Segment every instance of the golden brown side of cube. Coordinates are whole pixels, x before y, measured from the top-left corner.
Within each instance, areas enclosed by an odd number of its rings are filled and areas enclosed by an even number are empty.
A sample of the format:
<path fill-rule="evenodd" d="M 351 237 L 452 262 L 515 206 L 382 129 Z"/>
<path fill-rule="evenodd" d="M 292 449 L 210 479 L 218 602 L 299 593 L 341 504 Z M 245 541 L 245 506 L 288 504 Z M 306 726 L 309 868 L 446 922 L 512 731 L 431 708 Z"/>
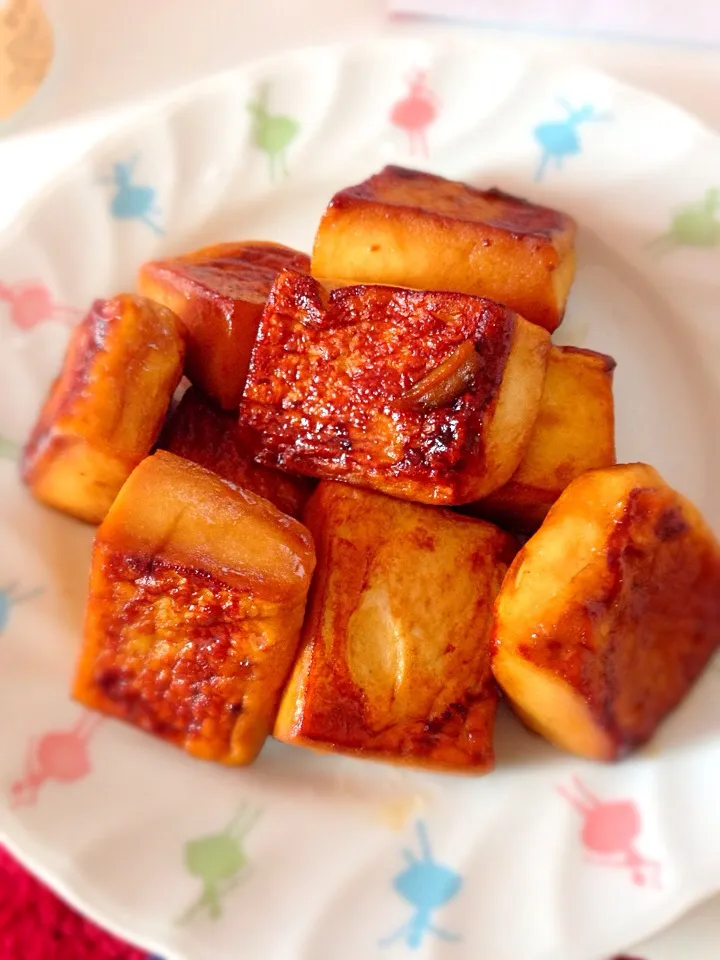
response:
<path fill-rule="evenodd" d="M 175 389 L 181 378 L 185 353 L 184 330 L 176 315 L 166 308 L 143 297 L 124 294 L 105 301 L 98 300 L 72 333 L 60 374 L 53 383 L 26 446 L 22 464 L 23 478 L 39 501 L 92 523 L 100 523 L 132 469 L 148 454 L 159 433 Z"/>
<path fill-rule="evenodd" d="M 519 715 L 534 729 L 559 746 L 579 755 L 602 760 L 617 759 L 649 739 L 665 716 L 681 702 L 720 643 L 720 545 L 696 508 L 664 482 L 656 470 L 641 463 L 590 471 L 573 481 L 555 503 L 539 531 L 528 541 L 511 566 L 496 605 L 493 666 L 495 676 Z"/>
<path fill-rule="evenodd" d="M 494 302 L 466 295 L 367 285 L 327 290 L 311 277 L 288 270 L 278 275 L 261 321 L 239 417 L 242 428 L 252 434 L 256 461 L 294 473 L 329 479 L 341 479 L 413 501 L 449 505 L 473 502 L 508 481 L 520 462 L 539 409 L 549 349 L 548 333 Z"/>
<path fill-rule="evenodd" d="M 202 466 L 223 478 L 268 500 L 285 513 L 298 518 L 315 485 L 315 481 L 256 464 L 251 451 L 239 431 L 237 411 L 224 411 L 217 407 L 192 385 L 183 395 L 178 405 L 168 419 L 162 432 L 158 446 Z"/>
<path fill-rule="evenodd" d="M 89 707 L 134 724 L 181 747 L 196 757 L 233 765 L 252 762 L 272 728 L 281 691 L 294 660 L 315 554 L 309 531 L 262 498 L 236 488 L 201 467 L 162 450 L 145 460 L 126 482 L 95 538 L 83 645 L 74 684 L 74 696 Z"/>
<path fill-rule="evenodd" d="M 553 331 L 561 322 L 575 270 L 574 238 L 577 226 L 570 216 L 494 189 L 484 190 L 427 173 L 390 165 L 363 182 L 335 193 L 321 220 L 313 247 L 312 276 L 350 283 L 384 283 L 417 288 L 455 291 L 483 296 L 504 303 L 529 320 Z"/>
<path fill-rule="evenodd" d="M 489 641 L 493 603 L 517 544 L 497 527 L 446 511 L 399 501 L 342 484 L 323 482 L 310 500 L 304 516 L 316 542 L 318 561 L 299 656 L 284 694 L 274 731 L 276 737 L 288 743 L 451 772 L 484 773 L 493 766 L 493 728 L 497 697 L 490 671 Z"/>
<path fill-rule="evenodd" d="M 603 354 L 570 346 L 552 346 L 539 413 L 530 440 L 520 464 L 508 483 L 468 509 L 474 514 L 517 529 L 534 531 L 541 524 L 549 509 L 572 480 L 587 470 L 611 466 L 615 461 L 615 433 L 613 387 L 614 359 Z"/>
<path fill-rule="evenodd" d="M 309 271 L 309 258 L 304 254 L 282 245 L 260 241 L 249 241 L 241 243 L 225 243 L 206 247 L 185 255 L 146 263 L 140 268 L 138 283 L 140 292 L 166 305 L 180 317 L 188 332 L 187 374 L 188 378 L 224 409 L 236 409 L 240 400 L 259 320 L 272 283 L 281 269 L 289 267 L 302 271 Z"/>

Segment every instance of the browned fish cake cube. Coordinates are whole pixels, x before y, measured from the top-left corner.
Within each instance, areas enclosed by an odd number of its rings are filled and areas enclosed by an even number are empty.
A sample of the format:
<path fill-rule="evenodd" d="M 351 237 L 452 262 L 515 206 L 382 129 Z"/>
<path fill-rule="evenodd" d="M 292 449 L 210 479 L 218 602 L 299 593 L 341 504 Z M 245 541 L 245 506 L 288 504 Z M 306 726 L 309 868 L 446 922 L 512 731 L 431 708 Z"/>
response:
<path fill-rule="evenodd" d="M 254 241 L 241 243 L 225 243 L 203 248 L 189 254 L 145 263 L 140 270 L 138 283 L 141 292 L 167 306 L 178 314 L 188 330 L 187 372 L 190 379 L 224 409 L 236 408 L 240 400 L 259 320 L 272 283 L 279 271 L 285 267 L 309 271 L 308 255 L 278 244 Z"/>
<path fill-rule="evenodd" d="M 288 743 L 445 771 L 478 774 L 488 772 L 493 766 L 493 730 L 497 693 L 491 677 L 489 644 L 493 603 L 517 546 L 512 538 L 492 525 L 444 510 L 394 500 L 383 495 L 332 482 L 322 482 L 309 502 L 305 517 L 318 549 L 318 566 L 303 632 L 301 649 L 282 700 L 274 731 L 276 737 Z"/>
<path fill-rule="evenodd" d="M 538 413 L 549 349 L 548 333 L 492 301 L 461 294 L 417 291 L 374 285 L 337 288 L 329 292 L 311 277 L 287 270 L 277 277 L 260 325 L 240 413 L 241 427 L 253 433 L 257 461 L 263 464 L 319 478 L 340 479 L 406 499 L 435 504 L 463 504 L 479 499 L 506 482 L 519 464 Z"/>
<path fill-rule="evenodd" d="M 283 512 L 298 518 L 316 483 L 308 478 L 292 475 L 256 464 L 239 430 L 237 411 L 224 411 L 217 407 L 192 385 L 183 395 L 178 405 L 166 422 L 158 446 L 213 471 L 223 478 L 270 501 Z"/>
<path fill-rule="evenodd" d="M 24 451 L 22 475 L 35 497 L 44 503 L 92 523 L 101 522 L 125 480 L 137 464 L 148 454 L 161 428 L 174 391 L 181 378 L 185 352 L 184 331 L 178 318 L 167 308 L 144 298 L 124 294 L 108 300 L 97 300 L 71 336 L 60 375 L 52 385 Z"/>
<path fill-rule="evenodd" d="M 447 290 L 483 296 L 506 304 L 526 318 L 553 332 L 562 320 L 575 269 L 574 239 L 577 225 L 570 216 L 494 189 L 482 190 L 432 174 L 389 165 L 360 184 L 341 190 L 333 197 L 320 222 L 313 249 L 312 275 L 348 283 L 382 283 L 425 289 Z"/>
<path fill-rule="evenodd" d="M 557 745 L 582 756 L 602 760 L 614 760 L 647 741 L 665 716 L 683 699 L 720 643 L 720 545 L 696 508 L 666 484 L 654 469 L 641 463 L 590 471 L 572 481 L 552 508 L 541 528 L 526 544 L 511 565 L 495 608 L 493 674 L 525 723 Z"/>
<path fill-rule="evenodd" d="M 473 513 L 519 529 L 534 530 L 541 524 L 549 509 L 572 480 L 587 470 L 611 466 L 615 461 L 614 405 L 612 384 L 615 361 L 606 355 L 569 346 L 553 346 L 550 351 L 547 373 L 539 413 L 528 445 L 519 466 L 508 483 L 471 508 Z"/>
<path fill-rule="evenodd" d="M 181 747 L 194 756 L 229 764 L 252 762 L 272 728 L 281 691 L 293 663 L 314 563 L 313 539 L 303 525 L 281 513 L 268 501 L 236 488 L 203 468 L 162 450 L 144 461 L 127 481 L 95 538 L 84 641 L 74 685 L 74 696 L 89 707 L 134 724 Z"/>

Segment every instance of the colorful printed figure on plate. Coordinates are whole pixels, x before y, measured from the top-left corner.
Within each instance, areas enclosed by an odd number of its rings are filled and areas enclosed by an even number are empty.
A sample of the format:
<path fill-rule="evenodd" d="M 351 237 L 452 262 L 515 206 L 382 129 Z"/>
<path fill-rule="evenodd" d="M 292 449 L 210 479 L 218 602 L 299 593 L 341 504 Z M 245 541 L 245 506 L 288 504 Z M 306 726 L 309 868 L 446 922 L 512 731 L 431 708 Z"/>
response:
<path fill-rule="evenodd" d="M 251 136 L 253 144 L 267 155 L 271 181 L 288 175 L 288 171 L 286 154 L 289 147 L 300 131 L 300 123 L 291 116 L 272 113 L 269 108 L 269 91 L 267 85 L 259 88 L 256 98 L 248 102 L 247 108 L 251 116 Z"/>
<path fill-rule="evenodd" d="M 50 731 L 38 739 L 33 738 L 29 744 L 24 776 L 11 785 L 11 801 L 13 806 L 31 806 L 37 802 L 40 789 L 50 780 L 60 784 L 68 784 L 84 778 L 92 771 L 88 747 L 91 737 L 102 720 L 100 716 L 84 713 L 70 729 Z"/>
<path fill-rule="evenodd" d="M 0 435 L 0 460 L 18 460 L 20 453 L 20 444 L 4 436 Z"/>
<path fill-rule="evenodd" d="M 180 918 L 178 923 L 183 924 L 190 922 L 199 913 L 205 910 L 211 919 L 220 918 L 222 911 L 222 900 L 238 883 L 241 875 L 249 863 L 244 844 L 245 838 L 259 817 L 261 811 L 253 811 L 243 805 L 224 829 L 218 833 L 192 840 L 185 845 L 185 865 L 190 874 L 198 878 L 202 884 L 202 891 L 199 897 Z"/>
<path fill-rule="evenodd" d="M 54 320 L 71 325 L 81 317 L 81 311 L 76 308 L 56 303 L 49 288 L 40 281 L 31 280 L 7 284 L 0 282 L 0 300 L 8 305 L 9 320 L 20 330 L 29 330 L 44 322 Z"/>
<path fill-rule="evenodd" d="M 553 160 L 557 170 L 562 168 L 563 158 L 578 155 L 583 151 L 579 133 L 580 127 L 587 122 L 610 120 L 610 115 L 598 112 L 590 103 L 576 108 L 563 98 L 558 98 L 558 102 L 566 112 L 566 119 L 540 123 L 533 129 L 533 134 L 542 151 L 540 161 L 535 174 L 535 180 L 540 181 L 545 174 L 549 164 Z"/>
<path fill-rule="evenodd" d="M 436 119 L 439 108 L 439 101 L 427 84 L 427 74 L 423 71 L 417 71 L 408 80 L 408 93 L 393 106 L 390 115 L 390 120 L 393 125 L 405 131 L 408 137 L 410 154 L 427 157 L 429 153 L 427 130 Z"/>
<path fill-rule="evenodd" d="M 556 787 L 558 791 L 584 818 L 580 840 L 594 863 L 629 870 L 631 880 L 635 886 L 660 888 L 660 864 L 641 855 L 634 846 L 641 831 L 641 818 L 636 804 L 631 800 L 603 801 L 591 793 L 578 777 L 573 777 L 573 790 L 563 786 Z"/>
<path fill-rule="evenodd" d="M 101 180 L 101 184 L 112 186 L 115 190 L 110 209 L 112 216 L 119 220 L 139 220 L 147 226 L 157 235 L 163 235 L 164 231 L 156 219 L 160 214 L 156 204 L 156 189 L 148 185 L 133 183 L 135 167 L 139 158 L 137 154 L 128 160 L 114 163 L 112 176 Z"/>
<path fill-rule="evenodd" d="M 7 626 L 11 610 L 15 605 L 29 601 L 39 595 L 42 591 L 39 587 L 26 591 L 19 590 L 16 582 L 12 582 L 0 588 L 0 636 Z"/>
<path fill-rule="evenodd" d="M 410 949 L 419 949 L 427 933 L 446 941 L 460 941 L 460 936 L 435 926 L 432 915 L 457 896 L 462 886 L 462 878 L 455 870 L 436 861 L 432 853 L 426 827 L 423 821 L 419 821 L 416 826 L 419 850 L 419 856 L 408 848 L 403 851 L 408 866 L 393 879 L 393 886 L 397 893 L 415 909 L 414 915 L 394 933 L 380 941 L 380 946 L 389 946 L 402 938 Z"/>
<path fill-rule="evenodd" d="M 668 233 L 651 241 L 648 247 L 659 254 L 668 253 L 680 246 L 710 249 L 720 245 L 720 188 L 709 188 L 700 203 L 692 203 L 681 209 L 673 218 Z"/>

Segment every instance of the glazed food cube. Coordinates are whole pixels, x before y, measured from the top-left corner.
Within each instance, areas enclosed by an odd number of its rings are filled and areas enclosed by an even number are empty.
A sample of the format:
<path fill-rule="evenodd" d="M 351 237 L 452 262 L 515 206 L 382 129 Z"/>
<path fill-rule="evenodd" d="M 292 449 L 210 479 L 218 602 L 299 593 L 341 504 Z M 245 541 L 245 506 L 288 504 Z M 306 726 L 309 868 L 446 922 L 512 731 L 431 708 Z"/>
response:
<path fill-rule="evenodd" d="M 354 283 L 383 283 L 417 288 L 455 291 L 487 297 L 508 305 L 529 320 L 553 331 L 561 322 L 575 270 L 574 239 L 577 225 L 569 216 L 493 189 L 485 191 L 431 174 L 390 165 L 363 182 L 335 193 L 321 220 L 315 239 L 312 261 L 312 276 Z"/>
<path fill-rule="evenodd" d="M 326 289 L 311 277 L 288 270 L 278 275 L 261 321 L 240 412 L 241 427 L 252 434 L 258 462 L 293 472 L 375 488 L 400 498 L 445 505 L 473 502 L 505 483 L 519 464 L 539 410 L 549 347 L 548 333 L 494 302 L 461 294 L 416 291 L 372 285 Z"/>
<path fill-rule="evenodd" d="M 259 320 L 273 280 L 282 268 L 291 267 L 301 271 L 309 269 L 309 258 L 305 254 L 277 244 L 254 241 L 242 243 L 224 243 L 200 249 L 190 254 L 146 263 L 141 267 L 138 280 L 140 292 L 169 307 L 180 317 L 188 332 L 187 372 L 190 379 L 224 409 L 236 408 L 240 400 Z"/>
<path fill-rule="evenodd" d="M 224 411 L 213 405 L 197 388 L 190 386 L 166 422 L 158 444 L 159 447 L 200 465 L 229 481 L 268 500 L 285 513 L 298 518 L 316 483 L 308 478 L 292 475 L 256 464 L 248 447 L 241 436 L 237 420 L 237 411 Z"/>
<path fill-rule="evenodd" d="M 551 506 L 571 481 L 587 470 L 610 466 L 615 462 L 614 406 L 612 384 L 615 361 L 606 355 L 569 346 L 559 347 L 553 346 L 550 351 L 548 367 L 539 413 L 527 448 L 517 469 L 508 483 L 474 506 L 472 512 L 518 529 L 533 530 L 539 526 Z"/>
<path fill-rule="evenodd" d="M 24 452 L 22 474 L 37 500 L 91 523 L 101 523 L 120 488 L 136 465 L 148 454 L 160 430 L 175 389 L 181 378 L 185 353 L 184 331 L 177 317 L 169 309 L 144 298 L 124 294 L 105 301 L 98 300 L 72 334 L 61 371 L 50 390 Z"/>
<path fill-rule="evenodd" d="M 130 722 L 181 747 L 194 756 L 232 765 L 252 762 L 272 728 L 279 697 L 296 652 L 309 583 L 314 567 L 314 547 L 307 529 L 262 498 L 236 488 L 201 467 L 162 450 L 144 461 L 126 482 L 95 538 L 83 647 L 74 685 L 74 696 L 87 706 Z"/>
<path fill-rule="evenodd" d="M 489 643 L 493 603 L 509 563 L 517 548 L 513 538 L 492 525 L 447 511 L 394 500 L 383 495 L 337 483 L 322 482 L 310 500 L 304 516 L 318 549 L 318 566 L 303 632 L 301 649 L 281 703 L 274 731 L 276 737 L 289 743 L 452 772 L 485 773 L 493 766 L 493 729 L 497 695 L 491 676 Z"/>
<path fill-rule="evenodd" d="M 696 508 L 664 482 L 654 469 L 641 463 L 590 471 L 572 482 L 553 506 L 539 531 L 528 541 L 511 566 L 496 605 L 493 666 L 495 676 L 519 715 L 528 725 L 559 746 L 579 755 L 602 760 L 615 759 L 647 741 L 663 718 L 683 699 L 720 643 L 720 545 Z"/>

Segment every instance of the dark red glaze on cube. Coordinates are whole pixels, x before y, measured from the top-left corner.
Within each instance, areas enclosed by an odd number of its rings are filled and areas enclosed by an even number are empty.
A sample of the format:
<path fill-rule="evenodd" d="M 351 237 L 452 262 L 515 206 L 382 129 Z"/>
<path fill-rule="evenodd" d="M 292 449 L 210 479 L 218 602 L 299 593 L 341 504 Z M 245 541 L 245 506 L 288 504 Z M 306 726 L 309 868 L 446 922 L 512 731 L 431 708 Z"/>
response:
<path fill-rule="evenodd" d="M 286 267 L 302 271 L 309 271 L 309 258 L 301 252 L 274 243 L 246 242 L 217 244 L 182 256 L 144 263 L 140 270 L 139 285 L 141 292 L 173 309 L 183 321 L 188 332 L 187 372 L 190 379 L 224 409 L 236 409 L 241 396 L 258 322 L 272 284 L 279 271 Z"/>
<path fill-rule="evenodd" d="M 515 314 L 496 303 L 467 295 L 418 291 L 371 285 L 339 288 L 328 292 L 314 279 L 286 269 L 276 280 L 260 325 L 240 412 L 240 426 L 253 434 L 259 463 L 312 476 L 342 479 L 411 499 L 442 503 L 467 502 L 474 476 L 484 470 L 485 436 L 504 373 L 516 321 Z M 474 345 L 482 361 L 457 388 L 457 395 L 443 398 L 439 406 L 403 402 L 415 385 L 468 342 Z"/>
<path fill-rule="evenodd" d="M 339 191 L 332 199 L 330 207 L 337 209 L 354 205 L 358 200 L 378 202 L 389 206 L 421 212 L 436 219 L 478 221 L 516 237 L 548 239 L 567 230 L 568 216 L 554 209 L 536 205 L 523 198 L 508 194 L 496 188 L 482 190 L 465 183 L 445 179 L 429 173 L 389 164 L 379 172 L 361 183 Z"/>
<path fill-rule="evenodd" d="M 303 507 L 315 486 L 315 482 L 305 477 L 295 476 L 254 463 L 251 451 L 241 437 L 237 419 L 237 411 L 224 411 L 214 405 L 196 388 L 190 387 L 167 422 L 157 446 L 200 465 L 242 488 L 249 490 L 268 500 L 285 513 L 299 518 Z"/>

